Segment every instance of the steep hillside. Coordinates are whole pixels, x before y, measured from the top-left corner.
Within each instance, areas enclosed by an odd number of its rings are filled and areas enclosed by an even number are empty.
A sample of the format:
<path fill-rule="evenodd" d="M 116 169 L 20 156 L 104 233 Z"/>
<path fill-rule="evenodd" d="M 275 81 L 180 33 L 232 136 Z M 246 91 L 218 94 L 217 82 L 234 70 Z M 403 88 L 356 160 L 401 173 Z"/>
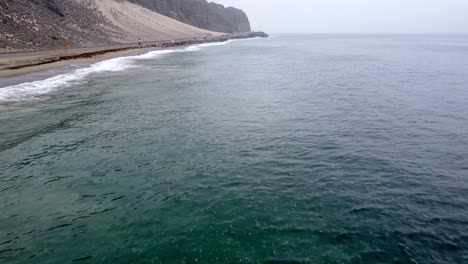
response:
<path fill-rule="evenodd" d="M 0 0 L 0 48 L 25 49 L 35 49 L 52 47 L 62 45 L 65 40 L 75 45 L 80 45 L 84 46 L 111 43 L 113 39 L 119 37 L 119 29 L 113 25 L 97 12 L 95 5 L 88 1 L 81 0 Z"/>
<path fill-rule="evenodd" d="M 216 35 L 221 33 L 206 30 L 195 27 L 176 20 L 160 14 L 156 12 L 133 3 L 125 1 L 103 0 L 96 0 L 96 6 L 99 14 L 101 15 L 115 27 L 119 29 L 118 31 L 123 33 L 116 39 L 120 42 L 136 42 L 137 40 L 146 41 L 164 40 L 195 37 L 209 35 Z"/>
<path fill-rule="evenodd" d="M 62 47 L 65 41 L 72 47 L 83 47 L 124 43 L 134 43 L 140 41 L 150 41 L 187 38 L 221 34 L 216 32 L 203 29 L 187 24 L 155 12 L 156 9 L 148 7 L 141 3 L 135 3 L 125 0 L 0 0 L 0 51 L 54 49 Z M 203 17 L 198 11 L 184 8 L 184 12 L 188 14 L 197 14 Z M 166 0 L 152 0 L 163 4 Z M 207 3 L 199 0 L 192 0 L 196 2 Z"/>
<path fill-rule="evenodd" d="M 251 31 L 250 23 L 246 14 L 241 10 L 230 7 L 226 8 L 222 5 L 214 3 L 209 3 L 205 0 L 128 0 L 139 4 L 147 8 L 162 14 L 197 27 L 219 32 L 233 33 L 240 32 L 247 32 Z"/>

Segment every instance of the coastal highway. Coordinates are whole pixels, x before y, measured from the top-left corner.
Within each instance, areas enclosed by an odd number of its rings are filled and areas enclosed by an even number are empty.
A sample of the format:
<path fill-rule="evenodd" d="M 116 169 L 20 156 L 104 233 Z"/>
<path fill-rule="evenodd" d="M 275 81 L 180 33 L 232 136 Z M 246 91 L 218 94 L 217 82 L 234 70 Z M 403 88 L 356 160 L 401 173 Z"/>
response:
<path fill-rule="evenodd" d="M 139 43 L 126 43 L 122 44 L 109 45 L 86 47 L 73 48 L 63 49 L 65 48 L 50 50 L 28 51 L 4 52 L 0 52 L 0 66 L 2 59 L 15 59 L 24 58 L 41 57 L 45 56 L 47 57 L 54 56 L 58 56 L 78 54 L 116 49 L 135 48 L 139 48 Z M 200 39 L 204 38 L 184 38 L 186 39 L 163 40 L 159 41 L 145 42 L 140 42 L 141 46 L 152 46 L 167 43 L 184 41 Z"/>
<path fill-rule="evenodd" d="M 42 51 L 25 51 L 5 53 L 0 53 L 0 59 L 22 58 L 25 57 L 48 56 L 55 56 L 75 54 L 82 53 L 114 49 L 130 47 L 137 47 L 137 44 L 122 44 L 120 45 L 114 45 L 94 47 L 75 48 L 65 49 L 46 50 Z"/>
<path fill-rule="evenodd" d="M 34 70 L 33 67 L 41 67 L 45 65 L 61 61 L 80 59 L 88 59 L 100 55 L 116 52 L 120 52 L 143 48 L 159 48 L 174 47 L 197 44 L 208 42 L 213 42 L 226 41 L 230 39 L 239 39 L 259 37 L 269 37 L 265 32 L 248 32 L 244 33 L 227 34 L 215 36 L 200 36 L 195 38 L 191 38 L 168 40 L 148 42 L 120 44 L 95 47 L 89 47 L 66 49 L 35 51 L 12 52 L 8 53 L 0 53 L 0 77 L 3 78 L 25 73 L 24 71 L 16 72 L 14 71 L 27 68 Z"/>
<path fill-rule="evenodd" d="M 168 40 L 154 41 L 150 42 L 132 43 L 110 45 L 87 47 L 62 49 L 34 51 L 6 52 L 0 53 L 0 71 L 21 65 L 35 64 L 65 57 L 71 57 L 86 54 L 90 54 L 102 52 L 125 50 L 126 49 L 133 49 L 149 47 L 156 47 L 174 43 L 182 43 L 190 41 L 202 41 L 207 39 L 204 37 L 200 37 L 198 38 L 191 38 Z"/>
<path fill-rule="evenodd" d="M 113 49 L 126 48 L 137 48 L 140 44 L 143 46 L 150 46 L 165 43 L 184 41 L 190 40 L 203 39 L 205 38 L 201 37 L 198 38 L 184 38 L 180 39 L 164 40 L 135 43 L 126 43 L 109 45 L 105 45 L 85 47 L 69 48 L 65 50 L 64 48 L 48 50 L 26 51 L 28 50 L 22 51 L 7 52 L 3 50 L 0 50 L 0 58 L 13 58 L 35 56 L 40 56 L 47 55 L 45 56 L 58 55 L 65 55 L 66 50 L 66 54 L 81 53 L 92 52 L 96 51 Z"/>
<path fill-rule="evenodd" d="M 128 49 L 145 48 L 151 48 L 177 46 L 187 45 L 206 42 L 223 41 L 231 39 L 235 39 L 259 37 L 269 37 L 265 32 L 249 32 L 245 33 L 226 34 L 215 36 L 201 36 L 193 38 L 189 38 L 146 42 L 120 44 L 100 46 L 75 48 L 35 51 L 5 52 L 0 52 L 0 70 L 11 69 L 14 67 L 32 65 L 32 66 L 43 63 L 46 61 L 51 62 L 58 60 L 73 59 L 77 56 L 83 56 L 87 55 L 92 56 L 98 55 L 107 52 L 120 51 Z"/>

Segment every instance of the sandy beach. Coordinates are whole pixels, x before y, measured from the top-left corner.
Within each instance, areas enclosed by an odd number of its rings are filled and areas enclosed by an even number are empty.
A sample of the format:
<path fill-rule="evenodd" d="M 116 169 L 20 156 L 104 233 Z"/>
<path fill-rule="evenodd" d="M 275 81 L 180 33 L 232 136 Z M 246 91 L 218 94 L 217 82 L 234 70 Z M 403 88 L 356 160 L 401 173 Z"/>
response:
<path fill-rule="evenodd" d="M 176 40 L 161 41 L 137 44 L 120 45 L 104 47 L 62 50 L 16 53 L 0 54 L 0 78 L 7 78 L 64 67 L 72 64 L 81 63 L 89 63 L 117 57 L 143 54 L 150 51 L 173 47 L 179 47 L 196 44 L 214 42 L 222 42 L 231 39 L 241 39 L 262 36 L 263 32 L 250 32 L 252 33 L 229 34 L 218 36 L 205 37 Z"/>
<path fill-rule="evenodd" d="M 50 55 L 36 55 L 28 56 L 28 54 L 23 53 L 13 54 L 15 55 L 9 54 L 11 56 L 0 55 L 0 78 L 9 78 L 38 72 L 47 71 L 53 69 L 62 68 L 73 64 L 84 63 L 91 63 L 113 58 L 118 57 L 136 55 L 142 54 L 159 48 L 135 48 L 125 49 L 117 51 L 101 50 L 102 54 L 98 54 L 74 58 L 70 58 L 73 56 L 80 56 L 84 54 L 94 53 L 95 51 L 80 53 L 75 53 L 67 55 L 60 55 L 56 54 Z"/>

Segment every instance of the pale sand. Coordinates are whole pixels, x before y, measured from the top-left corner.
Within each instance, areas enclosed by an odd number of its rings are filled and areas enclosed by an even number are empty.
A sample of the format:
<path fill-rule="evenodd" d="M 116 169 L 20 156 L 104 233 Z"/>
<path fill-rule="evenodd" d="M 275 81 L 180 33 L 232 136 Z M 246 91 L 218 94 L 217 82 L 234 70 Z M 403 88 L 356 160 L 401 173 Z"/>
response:
<path fill-rule="evenodd" d="M 96 3 L 98 9 L 111 23 L 120 28 L 123 35 L 121 39 L 115 39 L 119 42 L 130 43 L 134 43 L 140 40 L 144 42 L 162 40 L 187 38 L 214 35 L 219 35 L 224 34 L 198 28 L 181 22 L 129 2 L 120 2 L 112 0 L 98 0 Z"/>

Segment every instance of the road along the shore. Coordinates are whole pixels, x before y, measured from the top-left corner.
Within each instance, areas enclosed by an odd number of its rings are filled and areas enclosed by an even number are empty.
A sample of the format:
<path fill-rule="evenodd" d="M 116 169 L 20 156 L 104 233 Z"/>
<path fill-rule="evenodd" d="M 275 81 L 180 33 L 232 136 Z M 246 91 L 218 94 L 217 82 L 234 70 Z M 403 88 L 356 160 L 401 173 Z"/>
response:
<path fill-rule="evenodd" d="M 232 39 L 242 39 L 258 37 L 269 37 L 263 32 L 247 32 L 249 33 L 228 34 L 217 36 L 197 38 L 172 40 L 153 42 L 130 44 L 126 44 L 102 47 L 86 48 L 67 50 L 66 55 L 64 50 L 39 51 L 35 52 L 10 53 L 0 54 L 0 77 L 5 78 L 12 77 L 38 71 L 46 70 L 55 67 L 60 67 L 78 60 L 84 60 L 112 54 L 116 55 L 127 52 L 152 49 L 162 49 L 172 47 L 176 47 L 214 42 L 223 42 Z"/>

